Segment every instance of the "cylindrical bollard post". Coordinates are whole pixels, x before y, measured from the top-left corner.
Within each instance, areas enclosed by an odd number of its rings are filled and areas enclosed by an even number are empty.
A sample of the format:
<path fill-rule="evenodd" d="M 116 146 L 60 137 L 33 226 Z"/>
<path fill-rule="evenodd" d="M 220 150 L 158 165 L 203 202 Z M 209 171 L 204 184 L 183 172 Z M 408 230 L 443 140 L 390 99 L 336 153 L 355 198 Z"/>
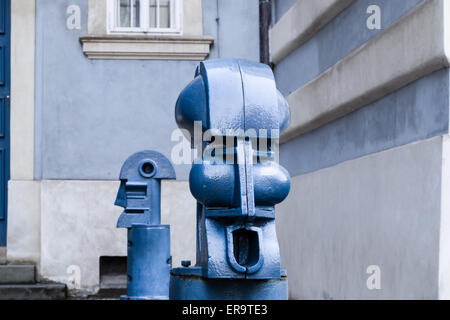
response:
<path fill-rule="evenodd" d="M 169 299 L 169 286 L 171 262 L 170 253 L 170 226 L 166 225 L 157 225 L 153 226 L 143 225 L 133 225 L 128 231 L 128 269 L 127 276 L 128 296 L 124 299 L 137 300 L 165 300 Z"/>

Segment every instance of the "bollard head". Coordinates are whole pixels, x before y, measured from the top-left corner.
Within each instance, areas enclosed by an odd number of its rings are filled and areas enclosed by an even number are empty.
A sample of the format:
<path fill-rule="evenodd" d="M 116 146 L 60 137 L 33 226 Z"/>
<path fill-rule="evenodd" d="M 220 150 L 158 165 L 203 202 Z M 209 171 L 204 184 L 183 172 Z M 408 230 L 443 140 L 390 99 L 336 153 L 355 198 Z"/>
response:
<path fill-rule="evenodd" d="M 134 180 L 143 178 L 163 179 L 175 179 L 176 177 L 174 169 L 170 161 L 165 156 L 158 152 L 149 150 L 138 152 L 130 156 L 124 163 L 120 172 L 120 180 Z"/>
<path fill-rule="evenodd" d="M 201 122 L 203 137 L 201 145 L 195 140 L 191 140 L 196 149 L 202 147 L 202 159 L 194 163 L 190 172 L 189 183 L 191 192 L 197 201 L 197 262 L 196 267 L 202 269 L 201 273 L 209 278 L 281 279 L 281 272 L 279 250 L 275 227 L 275 206 L 286 198 L 290 189 L 290 175 L 277 161 L 278 141 L 281 131 L 287 127 L 290 119 L 290 111 L 287 101 L 277 89 L 272 71 L 267 65 L 238 59 L 221 59 L 201 62 L 196 71 L 194 80 L 182 91 L 176 103 L 175 114 L 178 126 L 195 136 L 194 122 Z"/>
<path fill-rule="evenodd" d="M 290 112 L 288 104 L 283 96 L 277 89 L 272 71 L 267 65 L 238 59 L 221 59 L 202 62 L 196 71 L 195 78 L 180 94 L 176 104 L 175 115 L 178 126 L 189 131 L 192 137 L 194 133 L 194 121 L 201 121 L 203 132 L 209 129 L 222 130 L 224 136 L 228 135 L 226 130 L 257 130 L 262 129 L 271 131 L 271 129 L 280 131 L 286 128 L 290 119 Z"/>
<path fill-rule="evenodd" d="M 176 179 L 175 172 L 171 163 L 165 156 L 155 151 L 141 151 L 130 156 L 123 165 L 120 174 L 120 179 L 121 183 L 116 198 L 115 205 L 125 208 L 118 221 L 117 227 L 130 228 L 132 225 L 139 224 L 149 225 L 160 220 L 160 180 L 167 179 Z"/>
<path fill-rule="evenodd" d="M 272 71 L 267 65 L 238 59 L 220 59 L 201 62 L 195 73 L 195 78 L 180 94 L 175 107 L 176 120 L 179 127 L 188 130 L 193 137 L 194 133 L 194 121 L 202 122 L 202 132 L 209 130 L 214 135 L 214 144 L 218 141 L 226 141 L 225 152 L 227 156 L 212 157 L 206 152 L 202 152 L 203 162 L 194 164 L 191 170 L 189 179 L 191 192 L 198 202 L 207 207 L 220 208 L 237 208 L 242 206 L 243 195 L 246 191 L 241 188 L 254 182 L 254 200 L 256 205 L 274 206 L 284 200 L 290 191 L 290 177 L 288 172 L 276 163 L 276 149 L 280 132 L 287 127 L 290 119 L 289 105 L 284 97 L 277 89 Z M 250 182 L 236 168 L 235 163 L 240 159 L 230 158 L 235 161 L 231 164 L 224 158 L 233 153 L 238 156 L 247 151 L 243 149 L 248 149 L 256 160 L 252 169 L 253 175 Z M 238 139 L 242 141 L 241 145 L 228 145 L 228 138 Z M 241 140 L 248 138 L 252 139 L 252 145 L 247 148 L 248 143 Z M 205 145 L 214 145 L 206 140 Z M 260 145 L 266 145 L 265 150 Z M 218 142 L 219 148 L 223 148 Z"/>

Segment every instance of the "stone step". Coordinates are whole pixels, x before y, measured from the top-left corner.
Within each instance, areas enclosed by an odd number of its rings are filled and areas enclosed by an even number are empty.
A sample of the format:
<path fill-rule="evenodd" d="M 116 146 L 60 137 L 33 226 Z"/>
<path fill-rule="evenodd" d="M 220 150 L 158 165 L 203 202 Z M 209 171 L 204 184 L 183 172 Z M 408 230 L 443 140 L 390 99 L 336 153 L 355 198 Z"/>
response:
<path fill-rule="evenodd" d="M 126 281 L 109 282 L 105 282 L 101 283 L 100 288 L 98 292 L 95 297 L 95 298 L 104 299 L 119 299 L 121 295 L 126 295 L 127 291 L 127 289 L 126 274 L 124 278 L 125 280 Z"/>
<path fill-rule="evenodd" d="M 99 299 L 119 299 L 122 295 L 126 295 L 127 291 L 127 288 L 119 287 L 112 287 L 108 288 L 101 288 L 95 296 L 92 296 L 92 298 Z"/>
<path fill-rule="evenodd" d="M 0 245 L 0 265 L 6 264 L 6 247 L 1 247 Z"/>
<path fill-rule="evenodd" d="M 35 283 L 35 265 L 0 265 L 0 285 L 9 284 L 31 284 Z"/>
<path fill-rule="evenodd" d="M 35 284 L 18 284 L 0 285 L 0 300 L 62 300 L 66 299 L 66 286 L 62 284 L 45 284 L 37 283 Z"/>

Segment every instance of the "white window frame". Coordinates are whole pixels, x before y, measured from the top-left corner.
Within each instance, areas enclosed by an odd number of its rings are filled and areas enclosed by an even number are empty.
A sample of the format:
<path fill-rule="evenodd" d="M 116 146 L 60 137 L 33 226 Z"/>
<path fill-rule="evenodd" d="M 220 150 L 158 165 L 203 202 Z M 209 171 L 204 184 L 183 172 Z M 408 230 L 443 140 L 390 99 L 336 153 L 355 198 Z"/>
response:
<path fill-rule="evenodd" d="M 183 0 L 170 0 L 170 18 L 171 28 L 150 28 L 150 21 L 149 17 L 150 7 L 150 0 L 140 0 L 140 27 L 119 27 L 118 24 L 118 4 L 121 0 L 108 0 L 107 7 L 107 30 L 109 34 L 155 34 L 178 35 L 182 35 Z M 159 18 L 159 6 L 160 0 L 156 0 L 157 4 L 157 21 Z M 157 24 L 159 24 L 158 20 Z"/>

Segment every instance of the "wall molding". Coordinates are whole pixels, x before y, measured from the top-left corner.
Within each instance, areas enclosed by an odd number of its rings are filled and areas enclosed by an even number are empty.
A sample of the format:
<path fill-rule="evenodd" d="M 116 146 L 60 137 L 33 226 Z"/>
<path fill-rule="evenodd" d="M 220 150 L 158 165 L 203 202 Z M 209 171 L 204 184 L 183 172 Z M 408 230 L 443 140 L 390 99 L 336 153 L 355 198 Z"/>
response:
<path fill-rule="evenodd" d="M 270 31 L 270 42 L 271 58 L 273 63 L 277 64 L 287 56 L 295 49 L 300 46 L 313 36 L 317 32 L 343 10 L 351 4 L 353 0 L 300 0 L 295 3 L 277 23 L 273 27 Z"/>
<path fill-rule="evenodd" d="M 89 59 L 135 59 L 180 60 L 204 60 L 209 55 L 210 47 L 214 43 L 214 38 L 209 36 L 151 36 L 129 35 L 86 35 L 79 38 L 84 52 Z"/>
<path fill-rule="evenodd" d="M 285 142 L 308 131 L 312 130 L 379 99 L 420 78 L 442 68 L 449 67 L 450 37 L 450 3 L 445 0 L 426 0 L 388 28 L 344 58 L 326 71 L 302 87 L 290 94 L 287 98 L 291 108 L 291 124 L 281 137 L 281 142 Z"/>

